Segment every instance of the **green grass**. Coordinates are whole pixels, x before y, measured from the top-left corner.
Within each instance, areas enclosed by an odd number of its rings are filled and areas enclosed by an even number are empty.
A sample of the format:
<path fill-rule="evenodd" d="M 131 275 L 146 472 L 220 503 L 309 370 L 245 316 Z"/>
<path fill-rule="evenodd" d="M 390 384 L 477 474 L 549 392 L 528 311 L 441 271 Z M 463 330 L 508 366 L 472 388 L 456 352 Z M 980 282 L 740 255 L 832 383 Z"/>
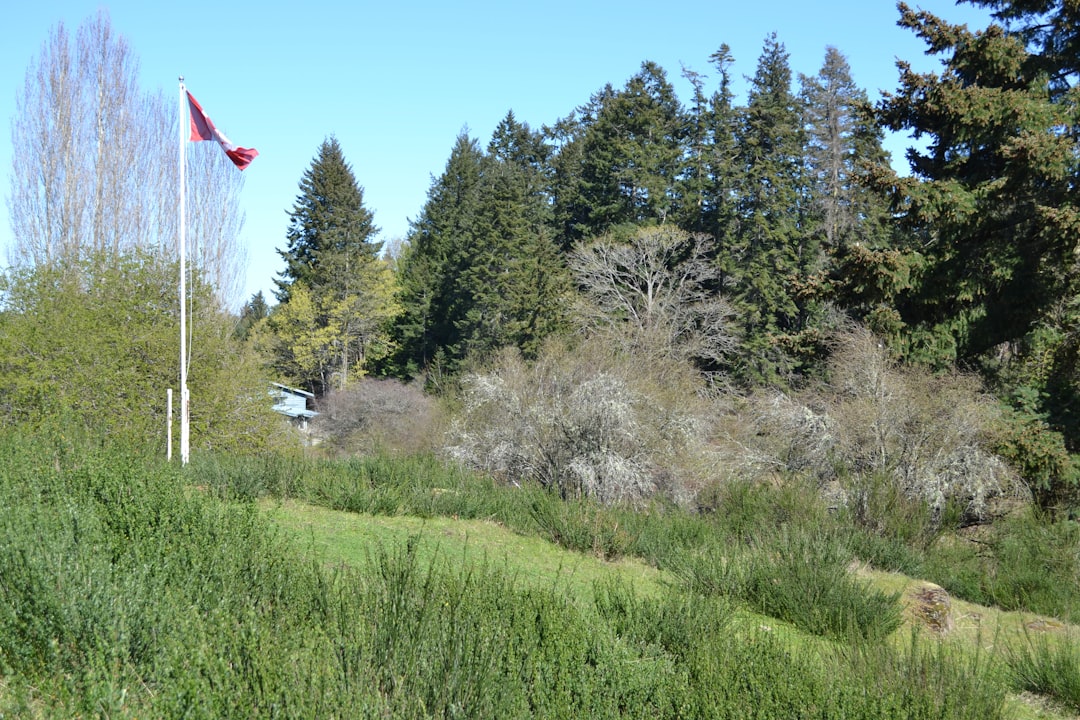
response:
<path fill-rule="evenodd" d="M 53 434 L 0 437 L 0 715 L 51 717 L 654 717 L 961 718 L 1036 717 L 1006 693 L 1015 681 L 999 655 L 960 634 L 945 643 L 921 633 L 848 632 L 850 607 L 892 597 L 897 592 L 866 571 L 853 574 L 844 537 L 806 532 L 823 517 L 798 510 L 798 492 L 770 504 L 767 491 L 746 489 L 737 517 L 686 513 L 659 504 L 639 512 L 573 503 L 555 506 L 535 489 L 506 489 L 440 466 L 431 458 L 318 463 L 225 459 L 180 472 L 134 452 Z M 701 592 L 676 571 L 708 550 L 741 556 L 743 593 Z M 818 609 L 842 618 L 815 626 Z M 829 595 L 828 580 L 843 583 L 841 595 Z M 762 601 L 779 592 L 778 607 Z M 328 507 L 297 502 L 299 495 Z"/>
<path fill-rule="evenodd" d="M 613 562 L 562 548 L 535 535 L 523 535 L 491 520 L 464 520 L 447 517 L 376 516 L 337 511 L 293 500 L 266 501 L 262 505 L 271 519 L 313 545 L 326 562 L 342 562 L 362 568 L 371 562 L 373 551 L 380 547 L 400 547 L 412 541 L 420 558 L 427 562 L 438 556 L 492 565 L 534 587 L 560 587 L 580 600 L 591 599 L 594 584 L 615 575 L 633 583 L 639 593 L 658 596 L 673 579 L 670 575 L 636 559 L 626 558 Z"/>

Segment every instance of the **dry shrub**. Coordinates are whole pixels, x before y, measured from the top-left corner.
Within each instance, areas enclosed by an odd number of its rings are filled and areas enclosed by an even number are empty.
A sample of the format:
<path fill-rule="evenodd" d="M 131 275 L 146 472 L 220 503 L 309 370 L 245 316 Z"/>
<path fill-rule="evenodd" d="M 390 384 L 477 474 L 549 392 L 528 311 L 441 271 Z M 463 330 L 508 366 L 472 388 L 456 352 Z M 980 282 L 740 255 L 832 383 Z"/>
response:
<path fill-rule="evenodd" d="M 867 494 L 880 491 L 879 482 L 885 477 L 901 497 L 923 501 L 938 518 L 949 504 L 959 505 L 966 516 L 974 521 L 988 516 L 993 498 L 1023 494 L 1022 485 L 1005 462 L 988 449 L 994 445 L 991 435 L 1001 412 L 999 404 L 982 392 L 976 379 L 959 373 L 935 374 L 920 369 L 900 367 L 871 333 L 858 327 L 838 337 L 829 369 L 829 382 L 817 391 L 791 395 L 775 391 L 760 391 L 741 401 L 732 412 L 724 447 L 727 465 L 743 475 L 759 476 L 770 471 L 784 475 L 793 473 L 815 477 L 823 488 L 832 487 L 839 503 L 862 504 Z"/>
<path fill-rule="evenodd" d="M 667 367 L 661 376 L 654 376 L 644 364 L 621 358 L 596 343 L 570 348 L 558 342 L 549 344 L 534 363 L 528 363 L 514 350 L 503 351 L 486 371 L 467 374 L 462 379 L 461 407 L 451 424 L 449 454 L 466 465 L 509 481 L 530 480 L 558 489 L 564 497 L 591 497 L 607 503 L 640 501 L 659 492 L 678 499 L 696 471 L 692 463 L 705 455 L 701 451 L 706 433 L 691 371 L 679 375 Z"/>
<path fill-rule="evenodd" d="M 440 413 L 436 400 L 425 394 L 421 383 L 404 383 L 397 380 L 364 378 L 344 389 L 332 391 L 322 398 L 318 407 L 319 413 L 313 424 L 313 430 L 325 447 L 342 454 L 369 454 L 377 451 L 405 454 L 435 450 L 441 424 Z"/>

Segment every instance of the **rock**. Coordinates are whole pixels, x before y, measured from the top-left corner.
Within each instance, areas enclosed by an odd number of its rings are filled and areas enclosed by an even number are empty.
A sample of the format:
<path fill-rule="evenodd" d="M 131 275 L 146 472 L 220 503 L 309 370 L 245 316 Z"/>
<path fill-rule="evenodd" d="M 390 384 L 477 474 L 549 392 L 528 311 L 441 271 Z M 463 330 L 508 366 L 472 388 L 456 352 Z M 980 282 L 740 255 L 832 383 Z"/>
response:
<path fill-rule="evenodd" d="M 947 591 L 939 586 L 930 584 L 925 584 L 918 589 L 912 592 L 910 598 L 912 616 L 936 634 L 943 635 L 953 630 L 953 621 L 951 603 L 951 599 Z"/>

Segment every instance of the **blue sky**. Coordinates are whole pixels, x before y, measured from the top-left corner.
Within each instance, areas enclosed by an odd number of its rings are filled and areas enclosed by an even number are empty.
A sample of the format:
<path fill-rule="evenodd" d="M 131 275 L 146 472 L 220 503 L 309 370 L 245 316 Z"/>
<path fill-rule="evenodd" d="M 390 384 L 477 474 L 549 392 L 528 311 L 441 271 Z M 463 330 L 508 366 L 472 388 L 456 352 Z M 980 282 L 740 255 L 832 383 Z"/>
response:
<path fill-rule="evenodd" d="M 175 93 L 179 74 L 218 126 L 238 145 L 257 148 L 261 154 L 246 172 L 240 208 L 246 218 L 241 238 L 247 249 L 246 297 L 261 289 L 271 300 L 272 279 L 282 267 L 275 249 L 284 247 L 288 217 L 303 174 L 326 135 L 337 136 L 385 240 L 406 235 L 409 221 L 420 213 L 433 177 L 441 173 L 455 138 L 464 128 L 483 145 L 509 109 L 535 129 L 565 116 L 607 83 L 620 88 L 647 59 L 663 66 L 685 104 L 691 95 L 680 75 L 683 66 L 709 75 L 708 57 L 724 42 L 732 48 L 738 100 L 742 101 L 743 76 L 752 75 L 766 35 L 774 31 L 787 48 L 794 74 L 816 75 L 830 44 L 847 56 L 856 82 L 874 98 L 897 87 L 896 59 L 905 59 L 924 71 L 939 66 L 914 34 L 895 25 L 898 13 L 892 0 L 867 0 L 662 3 L 627 0 L 617 3 L 559 0 L 541 3 L 422 1 L 402 2 L 335 1 L 309 4 L 271 0 L 171 6 L 142 0 L 109 1 L 48 0 L 6 8 L 0 54 L 0 227 L 0 259 L 12 237 L 6 200 L 10 192 L 11 120 L 28 65 L 37 56 L 50 28 L 61 21 L 72 31 L 101 7 L 108 11 L 114 30 L 126 37 L 140 59 L 144 87 Z M 988 23 L 987 12 L 947 0 L 908 3 L 980 29 Z M 902 157 L 904 138 L 889 142 L 895 158 Z"/>

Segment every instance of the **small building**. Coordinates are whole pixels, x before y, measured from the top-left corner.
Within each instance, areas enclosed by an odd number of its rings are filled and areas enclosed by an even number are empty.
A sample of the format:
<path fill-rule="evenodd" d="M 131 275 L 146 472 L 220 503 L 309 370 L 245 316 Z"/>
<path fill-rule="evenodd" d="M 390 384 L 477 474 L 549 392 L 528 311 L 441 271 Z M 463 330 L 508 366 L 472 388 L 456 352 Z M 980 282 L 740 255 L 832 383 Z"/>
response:
<path fill-rule="evenodd" d="M 275 401 L 272 410 L 288 417 L 293 421 L 303 430 L 307 429 L 308 421 L 317 415 L 317 412 L 309 408 L 309 403 L 314 401 L 314 394 L 278 383 L 271 383 L 270 397 Z"/>

